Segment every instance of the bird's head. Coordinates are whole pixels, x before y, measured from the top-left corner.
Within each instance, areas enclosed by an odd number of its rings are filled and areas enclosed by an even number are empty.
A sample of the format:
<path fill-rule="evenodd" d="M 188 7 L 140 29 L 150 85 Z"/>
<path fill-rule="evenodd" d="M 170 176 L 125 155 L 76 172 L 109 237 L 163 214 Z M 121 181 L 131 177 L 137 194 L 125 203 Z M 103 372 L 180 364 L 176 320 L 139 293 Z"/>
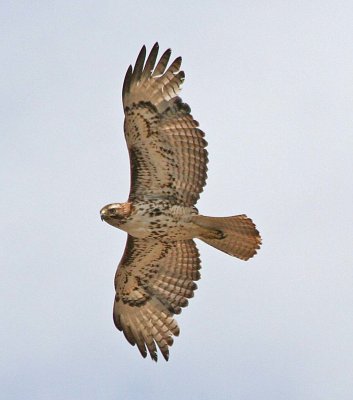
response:
<path fill-rule="evenodd" d="M 115 227 L 119 227 L 126 222 L 126 219 L 130 216 L 132 209 L 131 203 L 115 203 L 107 205 L 101 209 L 100 214 L 102 220 Z"/>

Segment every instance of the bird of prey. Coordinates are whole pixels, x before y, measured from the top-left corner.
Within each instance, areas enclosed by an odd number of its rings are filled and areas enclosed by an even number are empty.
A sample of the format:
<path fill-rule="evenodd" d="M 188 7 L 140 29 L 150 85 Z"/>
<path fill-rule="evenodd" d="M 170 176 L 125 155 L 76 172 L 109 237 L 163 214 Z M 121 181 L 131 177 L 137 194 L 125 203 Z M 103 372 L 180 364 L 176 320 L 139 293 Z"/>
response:
<path fill-rule="evenodd" d="M 122 96 L 125 116 L 124 131 L 130 158 L 131 178 L 130 192 L 127 202 L 109 204 L 100 210 L 101 220 L 128 233 L 125 250 L 115 276 L 115 297 L 113 311 L 114 323 L 132 345 L 136 344 L 142 356 L 146 357 L 148 352 L 153 360 L 157 361 L 157 346 L 167 361 L 169 357 L 169 347 L 173 342 L 173 336 L 178 336 L 179 328 L 173 316 L 180 313 L 197 287 L 195 282 L 200 278 L 200 263 L 199 252 L 193 239 L 197 238 L 222 251 L 243 260 L 247 260 L 255 255 L 261 244 L 261 238 L 252 220 L 245 215 L 225 217 L 212 217 L 200 215 L 195 205 L 205 185 L 208 159 L 204 134 L 190 113 L 190 107 L 178 97 L 185 75 L 181 69 L 181 57 L 176 58 L 167 68 L 172 50 L 166 50 L 157 62 L 159 46 L 156 42 L 146 59 L 146 46 L 142 47 L 134 67 L 130 66 L 127 71 L 123 85 Z"/>

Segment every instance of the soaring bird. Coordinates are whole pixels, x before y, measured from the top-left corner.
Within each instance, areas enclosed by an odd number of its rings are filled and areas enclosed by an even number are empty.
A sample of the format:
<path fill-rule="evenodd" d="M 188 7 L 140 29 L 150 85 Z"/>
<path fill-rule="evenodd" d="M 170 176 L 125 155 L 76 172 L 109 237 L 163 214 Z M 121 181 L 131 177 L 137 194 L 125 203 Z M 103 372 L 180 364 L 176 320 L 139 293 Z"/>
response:
<path fill-rule="evenodd" d="M 206 183 L 208 155 L 203 131 L 198 128 L 199 124 L 190 113 L 191 108 L 178 97 L 185 75 L 181 69 L 181 57 L 176 58 L 167 68 L 172 50 L 166 50 L 156 63 L 159 47 L 156 42 L 146 59 L 146 46 L 142 47 L 134 66 L 129 65 L 123 85 L 122 95 L 125 118 L 124 131 L 130 158 L 131 180 L 128 202 L 108 204 L 100 210 L 101 220 L 128 233 L 126 247 L 115 276 L 115 297 L 113 311 L 114 323 L 132 345 L 136 344 L 142 356 L 146 357 L 148 352 L 153 360 L 157 361 L 157 346 L 167 361 L 169 357 L 169 348 L 173 343 L 173 336 L 179 336 L 179 328 L 173 316 L 180 313 L 193 295 L 197 286 L 195 282 L 200 278 L 200 257 L 194 238 L 200 239 L 213 247 L 242 260 L 247 260 L 255 255 L 261 244 L 261 237 L 252 220 L 245 215 L 225 217 L 212 217 L 200 215 L 195 205 Z"/>

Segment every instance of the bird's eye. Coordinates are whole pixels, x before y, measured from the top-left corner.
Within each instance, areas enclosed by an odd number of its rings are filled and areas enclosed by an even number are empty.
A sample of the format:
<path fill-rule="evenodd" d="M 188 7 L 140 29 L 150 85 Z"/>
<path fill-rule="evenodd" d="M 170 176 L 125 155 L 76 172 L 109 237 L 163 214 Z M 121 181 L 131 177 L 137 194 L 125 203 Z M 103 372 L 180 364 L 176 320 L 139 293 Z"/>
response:
<path fill-rule="evenodd" d="M 110 217 L 115 218 L 123 218 L 123 214 L 122 216 L 120 208 L 113 208 L 111 209 L 110 210 Z"/>

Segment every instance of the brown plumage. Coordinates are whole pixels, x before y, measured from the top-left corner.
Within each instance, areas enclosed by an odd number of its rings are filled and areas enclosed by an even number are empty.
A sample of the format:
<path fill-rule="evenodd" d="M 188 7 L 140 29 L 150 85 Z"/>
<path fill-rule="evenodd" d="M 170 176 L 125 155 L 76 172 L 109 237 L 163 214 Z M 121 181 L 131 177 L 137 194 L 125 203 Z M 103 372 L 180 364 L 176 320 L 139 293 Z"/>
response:
<path fill-rule="evenodd" d="M 134 69 L 130 67 L 127 71 L 123 87 L 123 103 L 125 114 L 125 136 L 130 155 L 131 167 L 131 187 L 129 201 L 148 198 L 148 196 L 173 198 L 176 203 L 188 206 L 194 205 L 198 199 L 206 180 L 207 160 L 206 142 L 203 138 L 204 134 L 198 127 L 198 123 L 190 114 L 190 109 L 188 105 L 183 103 L 177 95 L 184 80 L 184 71 L 179 71 L 181 64 L 181 57 L 176 58 L 166 71 L 166 67 L 172 51 L 168 50 L 162 55 L 153 72 L 153 68 L 158 52 L 158 44 L 154 44 L 143 70 L 143 66 L 147 50 L 143 47 L 137 59 Z"/>
<path fill-rule="evenodd" d="M 157 346 L 167 361 L 169 356 L 169 347 L 173 342 L 173 336 L 179 335 L 179 328 L 172 315 L 180 313 L 194 293 L 199 277 L 200 261 L 194 238 L 200 239 L 214 247 L 233 256 L 246 260 L 255 254 L 261 243 L 261 238 L 252 221 L 244 215 L 229 217 L 208 217 L 200 215 L 194 206 L 205 184 L 207 173 L 207 143 L 202 132 L 190 113 L 190 107 L 178 97 L 185 75 L 180 69 L 181 57 L 176 58 L 167 68 L 171 53 L 170 49 L 164 52 L 157 63 L 158 47 L 156 42 L 146 60 L 146 47 L 141 48 L 134 67 L 128 67 L 123 86 L 123 103 L 125 115 L 124 130 L 130 157 L 131 184 L 128 202 L 110 204 L 101 210 L 101 219 L 127 232 L 128 237 L 124 254 L 117 271 L 115 279 L 114 323 L 132 345 L 136 345 L 144 358 L 148 351 L 152 359 L 157 360 Z"/>

